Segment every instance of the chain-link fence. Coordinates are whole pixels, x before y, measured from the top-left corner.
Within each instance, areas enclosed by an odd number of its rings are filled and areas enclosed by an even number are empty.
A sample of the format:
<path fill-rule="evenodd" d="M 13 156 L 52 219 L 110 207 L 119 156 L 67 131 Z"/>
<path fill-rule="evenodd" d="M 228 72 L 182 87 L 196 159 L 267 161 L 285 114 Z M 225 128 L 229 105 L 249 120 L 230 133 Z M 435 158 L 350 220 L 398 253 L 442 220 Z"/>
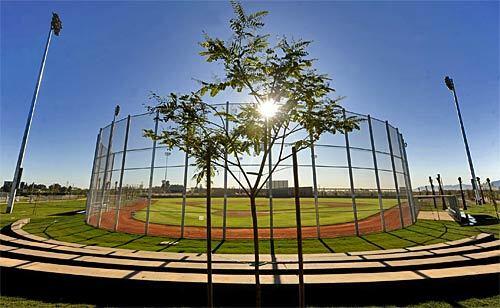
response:
<path fill-rule="evenodd" d="M 24 195 L 16 195 L 16 202 L 27 202 L 31 203 L 36 201 L 37 202 L 48 202 L 52 201 L 71 200 L 85 199 L 87 195 L 83 194 L 66 194 L 62 195 L 42 194 L 34 192 L 36 193 L 32 193 Z M 8 199 L 8 193 L 0 193 L 0 203 L 7 203 Z"/>
<path fill-rule="evenodd" d="M 403 228 L 415 222 L 418 212 L 413 199 L 406 154 L 406 144 L 398 129 L 385 122 L 360 114 L 346 112 L 346 116 L 356 116 L 359 120 L 360 129 L 346 134 L 324 134 L 314 146 L 298 152 L 303 236 L 307 238 L 359 235 Z M 170 124 L 158 120 L 154 113 L 145 113 L 118 120 L 101 129 L 98 135 L 87 207 L 87 222 L 96 227 L 123 232 L 185 238 L 205 238 L 205 188 L 194 180 L 196 169 L 192 158 L 180 150 L 169 150 L 163 145 L 144 136 L 144 129 L 151 129 L 160 132 Z M 245 177 L 237 167 L 218 168 L 212 184 L 212 237 L 217 238 L 252 238 L 250 204 L 249 200 L 238 183 Z M 296 236 L 293 191 L 292 163 L 290 158 L 279 163 L 268 182 L 257 198 L 259 237 L 292 238 Z M 239 158 L 244 170 L 250 174 L 259 170 L 261 157 L 245 155 Z M 283 150 L 278 146 L 273 147 L 264 170 L 270 170 L 282 151 L 291 152 L 291 141 L 285 140 Z M 235 114 L 242 104 L 214 104 L 217 109 Z"/>

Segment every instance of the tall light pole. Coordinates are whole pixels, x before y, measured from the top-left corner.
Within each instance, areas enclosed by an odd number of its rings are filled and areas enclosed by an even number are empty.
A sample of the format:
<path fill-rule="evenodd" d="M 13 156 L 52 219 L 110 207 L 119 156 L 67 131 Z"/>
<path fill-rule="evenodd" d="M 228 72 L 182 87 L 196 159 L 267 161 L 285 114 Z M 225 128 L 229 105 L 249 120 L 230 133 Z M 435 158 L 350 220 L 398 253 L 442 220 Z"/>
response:
<path fill-rule="evenodd" d="M 49 31 L 41 64 L 37 81 L 33 95 L 30 109 L 27 120 L 16 167 L 9 197 L 6 213 L 12 213 L 17 190 L 21 179 L 23 167 L 22 166 L 31 125 L 38 95 L 42 79 L 51 38 L 53 33 L 58 37 L 62 28 L 62 23 L 59 17 L 56 13 L 51 13 L 53 14 Z"/>
<path fill-rule="evenodd" d="M 463 123 L 460 109 L 456 92 L 453 80 L 450 77 L 446 76 L 444 80 L 446 85 L 450 91 L 454 92 L 453 93 L 455 104 L 458 116 L 465 147 L 471 174 L 471 181 L 476 203 L 479 204 L 481 203 L 481 197 L 480 197 L 476 183 L 476 177 L 471 156 L 467 139 Z"/>

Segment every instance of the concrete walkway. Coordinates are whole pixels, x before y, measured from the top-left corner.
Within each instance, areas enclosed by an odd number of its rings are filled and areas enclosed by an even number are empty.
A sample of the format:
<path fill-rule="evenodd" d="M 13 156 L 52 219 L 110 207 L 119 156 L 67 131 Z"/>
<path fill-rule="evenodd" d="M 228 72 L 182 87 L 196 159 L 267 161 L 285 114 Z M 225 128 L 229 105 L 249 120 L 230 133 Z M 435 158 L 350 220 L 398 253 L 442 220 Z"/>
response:
<path fill-rule="evenodd" d="M 453 217 L 446 211 L 420 211 L 418 217 L 418 219 L 431 220 L 439 220 L 450 221 L 454 221 Z"/>

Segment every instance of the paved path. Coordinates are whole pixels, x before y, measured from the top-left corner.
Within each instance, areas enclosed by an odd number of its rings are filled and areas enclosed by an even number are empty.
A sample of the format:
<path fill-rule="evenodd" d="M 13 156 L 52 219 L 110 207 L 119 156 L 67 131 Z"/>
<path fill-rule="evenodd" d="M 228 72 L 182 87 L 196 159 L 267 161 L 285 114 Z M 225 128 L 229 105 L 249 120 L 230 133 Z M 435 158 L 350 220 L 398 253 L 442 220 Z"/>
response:
<path fill-rule="evenodd" d="M 437 220 L 454 221 L 453 217 L 446 211 L 420 211 L 418 217 L 418 219 L 431 220 Z"/>

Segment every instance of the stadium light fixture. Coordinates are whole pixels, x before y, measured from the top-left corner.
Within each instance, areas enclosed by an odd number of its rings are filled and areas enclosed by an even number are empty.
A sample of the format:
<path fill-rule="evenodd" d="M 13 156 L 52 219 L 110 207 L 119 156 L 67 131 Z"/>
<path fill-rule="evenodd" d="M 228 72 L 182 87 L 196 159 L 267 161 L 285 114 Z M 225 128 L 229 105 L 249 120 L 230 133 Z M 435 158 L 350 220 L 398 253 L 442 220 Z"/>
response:
<path fill-rule="evenodd" d="M 59 36 L 60 32 L 62 28 L 62 23 L 57 13 L 54 12 L 52 13 L 51 28 L 56 36 Z"/>
<path fill-rule="evenodd" d="M 454 91 L 454 86 L 453 79 L 452 79 L 448 76 L 446 76 L 445 79 L 445 83 L 448 88 L 450 91 Z"/>

